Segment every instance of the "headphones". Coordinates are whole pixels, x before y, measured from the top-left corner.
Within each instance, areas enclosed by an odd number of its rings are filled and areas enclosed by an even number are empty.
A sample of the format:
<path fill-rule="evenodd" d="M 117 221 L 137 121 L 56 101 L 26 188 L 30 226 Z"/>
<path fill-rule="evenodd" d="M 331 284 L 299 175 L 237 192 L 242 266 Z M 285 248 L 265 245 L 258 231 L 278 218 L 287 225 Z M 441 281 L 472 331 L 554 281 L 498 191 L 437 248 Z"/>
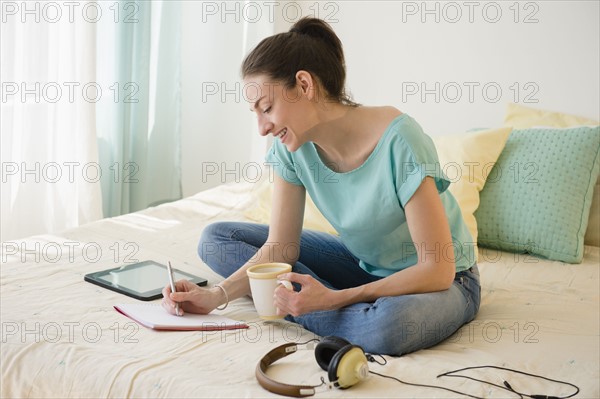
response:
<path fill-rule="evenodd" d="M 368 367 L 368 361 L 372 361 L 384 366 L 388 362 L 381 356 L 385 362 L 381 363 L 374 359 L 371 354 L 366 354 L 360 346 L 351 344 L 343 338 L 332 336 L 326 336 L 318 343 L 315 349 L 315 358 L 320 367 L 328 373 L 329 384 L 321 377 L 322 383 L 318 385 L 291 385 L 275 381 L 266 375 L 266 371 L 271 364 L 297 351 L 299 346 L 308 344 L 319 340 L 315 339 L 302 343 L 288 343 L 275 348 L 265 355 L 260 361 L 256 368 L 256 377 L 260 385 L 265 389 L 276 394 L 295 397 L 305 397 L 315 395 L 315 388 L 325 385 L 329 388 L 335 387 L 343 389 L 348 388 L 367 378 L 369 373 L 394 380 L 400 383 L 409 385 L 443 390 L 462 395 L 479 399 L 479 397 L 452 389 L 437 385 L 420 384 L 403 381 L 395 377 L 370 371 Z M 503 389 L 521 396 L 526 396 L 536 399 L 568 399 L 580 392 L 579 387 L 571 383 L 504 367 L 488 365 L 463 368 L 443 373 L 436 377 L 457 377 L 466 378 Z M 466 375 L 456 374 L 462 371 L 474 369 L 484 369 L 489 368 L 508 371 L 573 387 L 575 392 L 567 396 L 551 396 L 539 394 L 528 394 L 516 391 L 507 381 L 503 381 L 504 386 L 491 382 L 474 378 Z"/>
<path fill-rule="evenodd" d="M 319 366 L 328 373 L 329 385 L 343 389 L 348 388 L 367 378 L 369 371 L 367 358 L 362 348 L 351 344 L 343 338 L 332 336 L 326 336 L 318 343 L 315 349 L 315 358 Z M 267 390 L 276 394 L 295 397 L 307 397 L 315 394 L 315 388 L 321 386 L 326 381 L 322 378 L 323 383 L 315 386 L 305 385 L 292 385 L 278 382 L 267 376 L 266 371 L 271 364 L 297 351 L 299 343 L 288 343 L 275 348 L 269 352 L 261 359 L 256 368 L 256 377 L 260 385 Z"/>
<path fill-rule="evenodd" d="M 381 356 L 384 362 L 376 361 L 371 354 L 366 354 L 360 346 L 351 344 L 343 338 L 332 336 L 326 336 L 318 343 L 315 349 L 315 358 L 320 367 L 328 373 L 329 384 L 321 377 L 322 384 L 316 385 L 290 385 L 273 380 L 266 375 L 266 371 L 271 364 L 297 351 L 298 347 L 319 340 L 315 339 L 302 343 L 290 343 L 282 345 L 272 350 L 262 358 L 256 368 L 256 377 L 260 385 L 265 389 L 276 394 L 295 397 L 305 397 L 315 395 L 315 388 L 325 385 L 329 388 L 335 387 L 343 389 L 348 388 L 367 378 L 369 373 L 394 380 L 400 383 L 409 385 L 443 390 L 462 395 L 479 399 L 479 397 L 452 389 L 437 385 L 420 384 L 403 381 L 395 377 L 370 371 L 368 367 L 368 361 L 372 361 L 384 366 L 388 362 Z M 457 377 L 466 378 L 503 389 L 521 396 L 526 396 L 536 399 L 566 399 L 576 395 L 581 390 L 577 386 L 571 383 L 504 367 L 488 365 L 463 368 L 443 373 L 436 377 Z M 567 396 L 551 396 L 539 394 L 528 394 L 516 391 L 507 381 L 503 381 L 504 386 L 491 382 L 456 373 L 463 371 L 486 368 L 503 370 L 573 387 L 575 392 Z"/>

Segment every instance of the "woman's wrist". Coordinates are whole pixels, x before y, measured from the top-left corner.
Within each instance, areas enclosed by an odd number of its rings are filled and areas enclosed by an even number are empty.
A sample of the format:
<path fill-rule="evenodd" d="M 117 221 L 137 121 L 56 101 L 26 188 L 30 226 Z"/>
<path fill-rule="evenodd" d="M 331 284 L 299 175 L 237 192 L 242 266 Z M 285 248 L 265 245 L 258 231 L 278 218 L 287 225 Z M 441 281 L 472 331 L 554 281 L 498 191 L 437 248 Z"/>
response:
<path fill-rule="evenodd" d="M 332 309 L 338 309 L 358 302 L 362 302 L 364 300 L 361 300 L 362 291 L 364 291 L 364 286 L 360 286 L 351 288 L 339 290 L 332 290 L 332 298 L 329 300 L 332 305 Z"/>
<path fill-rule="evenodd" d="M 229 297 L 225 288 L 220 284 L 215 284 L 211 289 L 217 296 L 219 299 L 215 308 L 217 310 L 223 310 L 228 306 L 229 302 Z"/>
<path fill-rule="evenodd" d="M 350 301 L 350 297 L 349 293 L 350 289 L 336 290 L 331 289 L 329 296 L 325 299 L 328 306 L 328 310 L 334 310 L 339 309 L 348 305 L 352 303 Z"/>

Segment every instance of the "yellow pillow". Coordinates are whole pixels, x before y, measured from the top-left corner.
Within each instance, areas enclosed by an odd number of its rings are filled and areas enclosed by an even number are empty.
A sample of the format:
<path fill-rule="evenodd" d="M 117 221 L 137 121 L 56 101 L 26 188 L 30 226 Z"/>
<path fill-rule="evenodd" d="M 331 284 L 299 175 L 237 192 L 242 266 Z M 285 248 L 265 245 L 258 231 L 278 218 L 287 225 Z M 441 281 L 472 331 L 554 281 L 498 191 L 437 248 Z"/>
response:
<path fill-rule="evenodd" d="M 504 128 L 491 129 L 468 133 L 432 137 L 437 150 L 441 169 L 452 183 L 448 189 L 456 199 L 463 215 L 464 220 L 476 244 L 478 235 L 477 224 L 474 214 L 479 205 L 479 193 L 483 188 L 488 176 L 504 147 L 512 129 L 508 127 Z M 476 248 L 475 255 L 477 261 L 478 253 Z"/>
<path fill-rule="evenodd" d="M 267 180 L 261 181 L 256 189 L 255 195 L 257 202 L 256 206 L 248 210 L 244 213 L 245 217 L 257 223 L 261 223 L 268 224 L 270 219 L 270 213 L 273 188 L 273 183 Z M 326 232 L 337 235 L 336 231 L 318 209 L 308 194 L 307 194 L 305 207 L 303 228 Z"/>
<path fill-rule="evenodd" d="M 598 126 L 600 122 L 577 116 L 556 112 L 535 109 L 516 104 L 508 103 L 504 121 L 504 126 L 511 126 L 519 129 L 539 126 L 559 128 L 565 128 L 585 125 L 586 126 Z M 595 187 L 593 196 L 588 225 L 585 235 L 584 242 L 587 245 L 600 246 L 600 177 Z"/>
<path fill-rule="evenodd" d="M 557 112 L 535 109 L 516 104 L 510 103 L 507 106 L 504 122 L 504 126 L 509 126 L 518 129 L 530 128 L 537 126 L 549 126 L 558 128 L 562 128 L 578 126 L 597 126 L 599 122 L 586 118 Z"/>

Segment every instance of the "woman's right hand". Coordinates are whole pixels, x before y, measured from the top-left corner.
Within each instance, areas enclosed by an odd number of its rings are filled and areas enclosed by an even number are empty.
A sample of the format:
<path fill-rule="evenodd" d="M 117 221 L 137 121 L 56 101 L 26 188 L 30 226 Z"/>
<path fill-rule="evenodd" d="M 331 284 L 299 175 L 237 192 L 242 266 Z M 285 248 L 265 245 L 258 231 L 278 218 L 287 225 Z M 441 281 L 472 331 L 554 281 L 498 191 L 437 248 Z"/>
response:
<path fill-rule="evenodd" d="M 163 297 L 162 306 L 170 313 L 176 315 L 176 310 L 175 305 L 179 302 L 180 316 L 185 312 L 201 314 L 208 314 L 217 307 L 225 300 L 224 295 L 222 290 L 218 288 L 202 288 L 187 280 L 180 280 L 175 283 L 177 293 L 172 293 L 169 284 L 162 291 Z"/>

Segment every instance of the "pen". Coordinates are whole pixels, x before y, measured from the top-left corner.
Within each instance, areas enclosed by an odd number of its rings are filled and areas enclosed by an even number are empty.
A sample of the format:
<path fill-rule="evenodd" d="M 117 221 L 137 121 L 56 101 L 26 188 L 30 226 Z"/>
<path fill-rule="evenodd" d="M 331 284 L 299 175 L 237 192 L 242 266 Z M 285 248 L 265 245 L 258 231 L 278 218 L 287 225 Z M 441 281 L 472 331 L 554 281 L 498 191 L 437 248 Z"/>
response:
<path fill-rule="evenodd" d="M 169 260 L 167 267 L 168 274 L 170 286 L 171 286 L 171 292 L 174 293 L 176 292 L 176 289 L 174 281 L 171 263 Z M 176 311 L 176 315 L 180 315 L 179 303 L 176 303 L 175 309 Z"/>

